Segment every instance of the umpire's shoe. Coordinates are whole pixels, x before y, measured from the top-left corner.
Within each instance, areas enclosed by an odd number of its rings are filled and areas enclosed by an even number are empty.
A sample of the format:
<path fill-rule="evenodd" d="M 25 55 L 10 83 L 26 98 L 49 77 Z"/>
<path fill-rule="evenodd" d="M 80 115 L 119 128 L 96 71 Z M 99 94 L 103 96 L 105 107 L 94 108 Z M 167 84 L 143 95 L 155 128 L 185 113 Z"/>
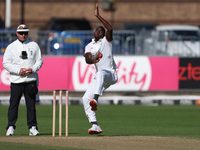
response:
<path fill-rule="evenodd" d="M 13 136 L 15 130 L 14 130 L 13 126 L 9 126 L 9 127 L 7 131 L 6 136 Z"/>
<path fill-rule="evenodd" d="M 29 130 L 30 131 L 29 134 L 31 136 L 35 136 L 40 135 L 40 134 L 37 129 L 36 126 L 32 126 Z"/>

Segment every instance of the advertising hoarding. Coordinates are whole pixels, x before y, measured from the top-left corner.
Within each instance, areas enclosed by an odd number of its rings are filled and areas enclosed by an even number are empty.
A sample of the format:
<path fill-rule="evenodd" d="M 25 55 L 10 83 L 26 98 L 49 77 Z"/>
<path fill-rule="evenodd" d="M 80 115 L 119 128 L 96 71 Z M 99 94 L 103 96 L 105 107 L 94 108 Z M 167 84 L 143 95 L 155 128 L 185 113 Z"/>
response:
<path fill-rule="evenodd" d="M 179 57 L 158 57 L 136 56 L 115 56 L 115 60 L 118 67 L 117 74 L 118 72 L 118 82 L 110 87 L 107 91 L 170 91 L 175 91 L 179 89 L 179 78 L 178 74 L 179 70 Z M 38 71 L 39 79 L 39 91 L 50 91 L 60 89 L 67 89 L 70 91 L 85 91 L 91 81 L 95 75 L 95 69 L 94 65 L 89 65 L 85 63 L 84 57 L 79 56 L 75 57 L 59 56 L 61 57 L 43 57 L 44 61 L 42 68 Z M 10 90 L 9 84 L 9 73 L 3 68 L 2 63 L 3 59 L 4 58 L 0 57 L 0 63 L 1 61 L 0 70 L 0 91 L 6 91 Z"/>

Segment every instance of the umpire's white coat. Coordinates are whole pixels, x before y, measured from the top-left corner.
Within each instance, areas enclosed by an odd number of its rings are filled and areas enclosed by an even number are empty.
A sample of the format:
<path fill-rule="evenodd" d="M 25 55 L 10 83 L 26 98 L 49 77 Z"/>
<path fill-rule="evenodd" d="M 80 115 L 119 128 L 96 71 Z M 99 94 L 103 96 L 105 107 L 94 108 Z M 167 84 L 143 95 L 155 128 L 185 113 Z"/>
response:
<path fill-rule="evenodd" d="M 4 54 L 3 61 L 3 66 L 9 73 L 10 71 L 10 82 L 15 83 L 20 83 L 36 81 L 37 79 L 37 73 L 36 73 L 41 67 L 43 63 L 43 60 L 41 56 L 41 52 L 39 47 L 37 43 L 28 39 L 24 42 L 23 43 L 21 42 L 17 39 L 9 45 L 8 46 Z M 19 73 L 21 68 L 32 68 L 32 74 L 28 76 L 20 76 Z M 28 55 L 28 59 L 21 59 L 22 55 L 22 51 L 26 51 L 27 55 Z"/>

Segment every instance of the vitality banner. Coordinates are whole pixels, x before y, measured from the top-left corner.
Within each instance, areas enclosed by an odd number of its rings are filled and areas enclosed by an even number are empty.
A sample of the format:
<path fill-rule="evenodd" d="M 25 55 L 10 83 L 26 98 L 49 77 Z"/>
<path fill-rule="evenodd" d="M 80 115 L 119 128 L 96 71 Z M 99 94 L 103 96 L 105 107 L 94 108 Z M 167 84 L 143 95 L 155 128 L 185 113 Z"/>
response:
<path fill-rule="evenodd" d="M 118 68 L 117 72 L 118 76 L 118 81 L 116 84 L 109 87 L 108 91 L 174 91 L 179 90 L 179 77 L 180 79 L 179 70 L 179 57 L 158 57 L 136 56 L 114 56 Z M 96 71 L 94 65 L 89 65 L 85 63 L 84 57 L 80 56 L 76 57 L 61 56 L 63 57 L 53 57 L 43 56 L 44 62 L 42 68 L 38 71 L 39 79 L 39 91 L 50 91 L 59 89 L 67 89 L 71 91 L 85 91 L 94 77 Z M 0 57 L 0 91 L 6 91 L 10 90 L 9 73 L 3 68 L 2 63 L 3 59 L 4 58 Z"/>

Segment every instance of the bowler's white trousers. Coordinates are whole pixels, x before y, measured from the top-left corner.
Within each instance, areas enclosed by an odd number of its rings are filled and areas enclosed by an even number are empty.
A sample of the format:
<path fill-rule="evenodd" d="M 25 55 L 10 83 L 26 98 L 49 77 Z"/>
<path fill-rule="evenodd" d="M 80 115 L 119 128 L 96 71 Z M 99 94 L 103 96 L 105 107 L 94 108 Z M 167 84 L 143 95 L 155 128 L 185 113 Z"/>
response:
<path fill-rule="evenodd" d="M 87 89 L 82 99 L 83 101 L 84 108 L 86 115 L 87 116 L 90 123 L 92 122 L 96 122 L 97 121 L 95 111 L 92 111 L 91 108 L 90 103 L 89 105 L 91 98 L 92 100 L 95 94 L 102 95 L 102 94 L 110 85 L 115 84 L 118 80 L 117 74 L 115 70 L 100 70 L 102 71 L 98 71 L 95 76 L 91 83 Z"/>

